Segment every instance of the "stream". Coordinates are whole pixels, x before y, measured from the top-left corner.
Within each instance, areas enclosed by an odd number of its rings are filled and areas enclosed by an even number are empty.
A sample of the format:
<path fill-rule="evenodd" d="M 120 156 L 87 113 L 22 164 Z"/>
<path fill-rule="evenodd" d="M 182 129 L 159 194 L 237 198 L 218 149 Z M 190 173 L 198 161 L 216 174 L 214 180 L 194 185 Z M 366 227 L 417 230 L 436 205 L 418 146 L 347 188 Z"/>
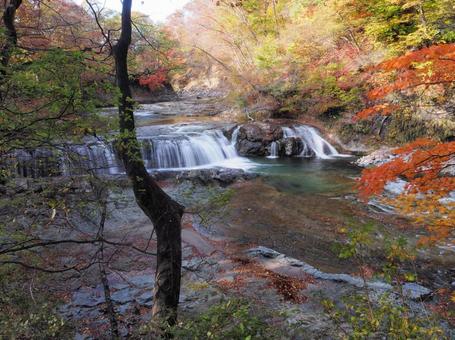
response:
<path fill-rule="evenodd" d="M 353 165 L 354 157 L 341 154 L 314 127 L 292 123 L 281 126 L 284 138 L 297 139 L 304 143 L 298 155 L 293 157 L 279 157 L 279 143 L 271 142 L 267 156 L 257 157 L 240 157 L 237 147 L 239 128 L 236 123 L 220 121 L 216 116 L 220 109 L 215 99 L 210 98 L 200 100 L 192 99 L 143 105 L 135 112 L 138 136 L 145 165 L 150 172 L 168 172 L 197 171 L 201 169 L 234 169 L 258 175 L 255 179 L 235 183 L 230 188 L 229 197 L 216 212 L 216 218 L 199 229 L 216 238 L 233 241 L 238 244 L 266 246 L 296 258 L 303 259 L 312 265 L 329 272 L 355 272 L 356 268 L 351 261 L 339 259 L 333 244 L 345 238 L 338 230 L 373 224 L 376 228 L 374 236 L 379 245 L 389 235 L 403 234 L 415 242 L 417 231 L 405 228 L 409 223 L 401 217 L 376 211 L 355 198 L 355 180 L 360 174 L 360 168 Z M 124 176 L 124 171 L 112 142 L 105 139 L 86 139 L 84 144 L 70 144 L 65 147 L 70 151 L 67 156 L 55 155 L 51 158 L 44 150 L 25 151 L 18 152 L 17 174 L 24 177 L 34 177 L 45 174 L 54 173 L 65 176 L 82 174 L 88 170 L 104 176 Z M 187 207 L 198 203 L 200 199 L 197 194 L 189 193 L 193 201 L 183 202 Z M 115 115 L 116 109 L 103 109 L 104 115 Z M 202 186 L 194 191 L 210 190 Z M 378 247 L 376 257 L 383 257 Z M 181 193 L 173 196 L 178 200 L 182 198 Z M 436 261 L 447 261 L 441 257 Z"/>

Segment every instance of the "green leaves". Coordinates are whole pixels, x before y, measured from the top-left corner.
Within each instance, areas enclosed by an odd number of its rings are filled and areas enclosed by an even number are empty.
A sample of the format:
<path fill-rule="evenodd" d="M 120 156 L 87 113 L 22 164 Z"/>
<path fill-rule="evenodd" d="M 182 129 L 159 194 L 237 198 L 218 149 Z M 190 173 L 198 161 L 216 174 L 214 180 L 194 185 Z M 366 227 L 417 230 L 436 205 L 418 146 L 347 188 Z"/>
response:
<path fill-rule="evenodd" d="M 351 296 L 345 296 L 343 307 L 339 308 L 330 300 L 325 300 L 323 304 L 325 311 L 338 326 L 348 335 L 347 339 L 387 338 L 388 339 L 445 339 L 444 330 L 438 326 L 434 315 L 416 316 L 413 310 L 410 306 L 396 303 L 396 297 L 390 294 L 383 294 L 374 299 L 373 294 L 368 295 L 360 294 Z"/>
<path fill-rule="evenodd" d="M 447 24 L 447 20 L 451 11 L 453 11 L 453 3 L 447 0 L 405 0 L 401 1 L 383 0 L 374 1 L 356 0 L 354 4 L 355 11 L 366 11 L 363 21 L 366 34 L 373 38 L 377 44 L 381 44 L 389 49 L 393 54 L 402 52 L 409 48 L 420 47 L 427 43 L 451 42 L 453 32 L 454 28 Z"/>
<path fill-rule="evenodd" d="M 241 340 L 264 339 L 281 339 L 276 330 L 269 326 L 266 321 L 262 321 L 252 307 L 245 301 L 237 299 L 230 299 L 232 300 L 223 301 L 211 307 L 204 313 L 193 320 L 188 320 L 175 327 L 172 332 L 175 338 L 182 339 L 215 339 L 220 340 L 224 339 Z"/>
<path fill-rule="evenodd" d="M 109 87 L 104 87 L 104 82 L 95 81 L 92 75 L 99 72 L 96 63 L 88 62 L 89 55 L 80 51 L 68 51 L 58 48 L 54 48 L 44 51 L 30 54 L 23 51 L 17 50 L 11 60 L 5 80 L 1 85 L 0 91 L 4 94 L 0 107 L 0 120 L 2 124 L 0 131 L 0 152 L 23 147 L 33 148 L 51 144 L 58 141 L 67 141 L 80 139 L 85 133 L 101 133 L 112 127 L 105 117 L 101 117 L 96 114 L 96 108 L 100 103 L 96 95 L 101 91 L 109 91 Z"/>
<path fill-rule="evenodd" d="M 372 243 L 374 239 L 372 234 L 375 225 L 371 223 L 359 226 L 355 226 L 351 228 L 347 231 L 347 238 L 346 242 L 342 244 L 338 244 L 335 248 L 338 248 L 339 254 L 339 258 L 344 259 L 348 259 L 354 257 L 363 256 L 369 247 Z M 341 232 L 343 232 L 347 229 L 342 227 Z"/>

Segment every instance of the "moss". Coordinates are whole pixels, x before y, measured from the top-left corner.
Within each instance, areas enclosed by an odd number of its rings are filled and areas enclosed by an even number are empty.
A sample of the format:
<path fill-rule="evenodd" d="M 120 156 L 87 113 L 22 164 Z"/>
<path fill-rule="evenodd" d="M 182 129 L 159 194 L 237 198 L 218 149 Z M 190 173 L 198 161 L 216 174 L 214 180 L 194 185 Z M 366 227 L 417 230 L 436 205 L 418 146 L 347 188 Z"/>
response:
<path fill-rule="evenodd" d="M 356 135 L 367 135 L 371 133 L 372 133 L 372 127 L 371 122 L 367 121 L 360 121 L 360 122 L 343 125 L 339 130 L 339 134 L 342 141 L 346 143 L 353 139 Z"/>
<path fill-rule="evenodd" d="M 415 116 L 412 112 L 406 110 L 402 112 L 394 115 L 393 116 L 386 130 L 386 141 L 399 144 L 410 142 L 418 138 L 428 137 L 440 140 L 447 140 L 453 137 L 455 128 L 455 122 L 448 120 L 422 120 Z"/>
<path fill-rule="evenodd" d="M 209 206 L 214 209 L 218 209 L 226 206 L 230 201 L 234 194 L 234 190 L 232 189 L 228 189 L 211 197 L 208 203 Z"/>

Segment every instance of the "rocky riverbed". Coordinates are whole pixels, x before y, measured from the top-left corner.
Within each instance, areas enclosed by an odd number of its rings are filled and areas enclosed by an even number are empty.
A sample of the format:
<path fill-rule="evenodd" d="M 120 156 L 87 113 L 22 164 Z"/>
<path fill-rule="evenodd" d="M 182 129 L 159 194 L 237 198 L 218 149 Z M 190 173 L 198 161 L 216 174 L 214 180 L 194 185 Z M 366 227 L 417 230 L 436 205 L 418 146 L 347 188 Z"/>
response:
<path fill-rule="evenodd" d="M 384 292 L 395 291 L 390 284 L 380 280 L 364 281 L 354 262 L 339 259 L 333 248 L 334 243 L 342 241 L 344 237 L 337 228 L 354 214 L 361 220 L 377 220 L 385 224 L 376 236 L 379 242 L 389 230 L 395 230 L 403 221 L 392 216 L 374 213 L 354 201 L 343 199 L 343 190 L 333 197 L 313 193 L 311 199 L 280 190 L 265 178 L 246 178 L 240 175 L 230 182 L 202 181 L 196 176 L 166 178 L 161 183 L 168 192 L 188 208 L 183 223 L 183 278 L 180 311 L 182 318 L 200 313 L 212 305 L 225 299 L 242 297 L 267 310 L 276 324 L 297 338 L 335 338 L 341 336 L 340 331 L 325 313 L 323 300 L 341 301 L 343 296 L 351 296 L 367 289 L 375 296 Z M 153 302 L 152 291 L 154 280 L 154 258 L 130 249 L 120 251 L 110 261 L 108 278 L 115 307 L 118 315 L 123 336 L 137 335 L 138 325 L 145 324 L 149 320 Z M 66 280 L 64 285 L 54 287 L 64 298 L 65 303 L 59 309 L 61 314 L 77 324 L 79 339 L 102 337 L 109 326 L 102 287 L 95 271 L 88 271 L 81 278 Z M 106 222 L 106 236 L 111 240 L 136 243 L 139 247 L 149 238 L 153 228 L 148 219 L 136 205 L 130 190 L 126 188 L 111 194 L 113 204 Z M 424 313 L 427 307 L 423 307 L 421 300 L 430 306 L 438 301 L 434 293 L 439 286 L 438 282 L 445 282 L 453 274 L 440 272 L 435 280 L 430 268 L 436 263 L 424 256 L 420 260 L 419 283 L 405 283 L 403 288 L 409 304 L 416 313 Z M 377 252 L 370 260 L 372 267 L 383 259 Z M 339 209 L 330 213 L 331 207 L 325 205 L 326 213 L 319 206 L 332 202 Z M 440 271 L 448 270 L 453 263 L 440 264 Z M 296 287 L 289 293 L 283 286 Z M 272 210 L 273 205 L 282 207 Z M 153 249 L 154 239 L 149 245 Z"/>
<path fill-rule="evenodd" d="M 362 269 L 380 270 L 385 263 L 384 240 L 402 237 L 413 245 L 425 231 L 412 225 L 411 221 L 376 204 L 365 204 L 357 199 L 354 186 L 361 169 L 354 164 L 355 159 L 339 153 L 323 134 L 313 126 L 290 120 L 272 120 L 242 124 L 221 122 L 203 117 L 219 109 L 215 100 L 178 103 L 149 104 L 136 111 L 145 162 L 153 175 L 170 195 L 186 207 L 183 223 L 183 277 L 180 311 L 182 318 L 194 316 L 220 300 L 242 296 L 258 308 L 270 312 L 267 321 L 285 330 L 295 338 L 342 338 L 339 327 L 327 316 L 323 302 L 328 299 L 343 307 L 343 297 L 369 292 L 377 299 L 384 291 L 396 296 L 398 289 L 413 312 L 419 315 L 441 303 L 437 292 L 450 286 L 455 274 L 455 264 L 451 249 L 437 248 L 419 251 L 415 260 L 403 265 L 416 276 L 412 281 L 392 285 L 381 278 L 364 280 Z M 123 337 L 138 336 L 139 328 L 150 320 L 155 266 L 155 257 L 146 253 L 156 246 L 151 223 L 137 206 L 127 180 L 115 160 L 115 152 L 100 143 L 83 147 L 92 162 L 99 157 L 108 166 L 102 174 L 109 189 L 107 216 L 104 231 L 106 239 L 121 245 L 118 249 L 110 248 L 107 277 Z M 75 325 L 78 339 L 102 338 L 109 326 L 99 268 L 91 267 L 76 277 L 63 274 L 49 284 L 49 291 L 61 298 L 60 314 Z M 354 259 L 340 258 L 339 246 L 347 243 L 348 232 L 367 226 L 373 228 L 367 255 L 360 264 Z M 87 222 L 98 217 L 100 212 L 87 210 L 89 217 L 74 216 L 71 230 L 67 236 L 87 237 L 98 232 L 98 226 Z M 59 247 L 64 256 L 58 258 L 54 252 L 48 255 L 62 265 L 71 265 L 88 252 L 87 246 Z M 358 161 L 359 166 L 377 165 L 391 159 L 390 150 L 383 149 Z M 45 184 L 26 179 L 17 181 L 17 192 L 45 190 Z M 72 192 L 91 193 L 91 185 L 78 175 L 66 177 L 79 183 L 66 189 Z M 390 196 L 403 191 L 403 183 L 392 183 L 387 186 Z M 65 176 L 52 180 L 65 181 Z M 8 188 L 3 193 L 12 195 Z"/>

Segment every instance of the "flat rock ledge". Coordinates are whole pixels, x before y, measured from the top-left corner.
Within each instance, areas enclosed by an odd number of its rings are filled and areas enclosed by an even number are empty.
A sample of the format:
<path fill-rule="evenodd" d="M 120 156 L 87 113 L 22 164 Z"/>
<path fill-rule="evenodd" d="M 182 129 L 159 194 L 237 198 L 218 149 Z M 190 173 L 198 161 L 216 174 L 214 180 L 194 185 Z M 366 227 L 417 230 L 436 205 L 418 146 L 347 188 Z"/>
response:
<path fill-rule="evenodd" d="M 336 274 L 323 272 L 303 261 L 292 258 L 267 247 L 259 246 L 259 247 L 248 249 L 246 252 L 247 256 L 254 259 L 266 268 L 277 273 L 296 277 L 300 277 L 304 274 L 308 274 L 319 280 L 326 280 L 345 283 L 360 288 L 367 287 L 374 290 L 385 291 L 391 291 L 394 287 L 387 283 L 380 281 L 365 281 L 361 278 L 346 274 Z M 432 290 L 415 283 L 406 283 L 402 285 L 402 289 L 404 296 L 416 301 L 425 299 L 431 296 Z"/>
<path fill-rule="evenodd" d="M 216 168 L 212 168 L 210 169 L 197 169 L 189 170 L 167 171 L 161 171 L 153 172 L 152 175 L 155 179 L 159 180 L 174 179 L 178 181 L 186 180 L 197 181 L 203 184 L 217 183 L 221 185 L 229 185 L 239 181 L 244 181 L 256 178 L 258 175 L 254 173 L 246 171 L 242 169 Z"/>
<path fill-rule="evenodd" d="M 390 161 L 395 157 L 392 153 L 393 148 L 387 147 L 381 147 L 381 148 L 365 156 L 358 159 L 358 160 L 354 163 L 360 167 L 371 167 L 381 165 Z"/>

